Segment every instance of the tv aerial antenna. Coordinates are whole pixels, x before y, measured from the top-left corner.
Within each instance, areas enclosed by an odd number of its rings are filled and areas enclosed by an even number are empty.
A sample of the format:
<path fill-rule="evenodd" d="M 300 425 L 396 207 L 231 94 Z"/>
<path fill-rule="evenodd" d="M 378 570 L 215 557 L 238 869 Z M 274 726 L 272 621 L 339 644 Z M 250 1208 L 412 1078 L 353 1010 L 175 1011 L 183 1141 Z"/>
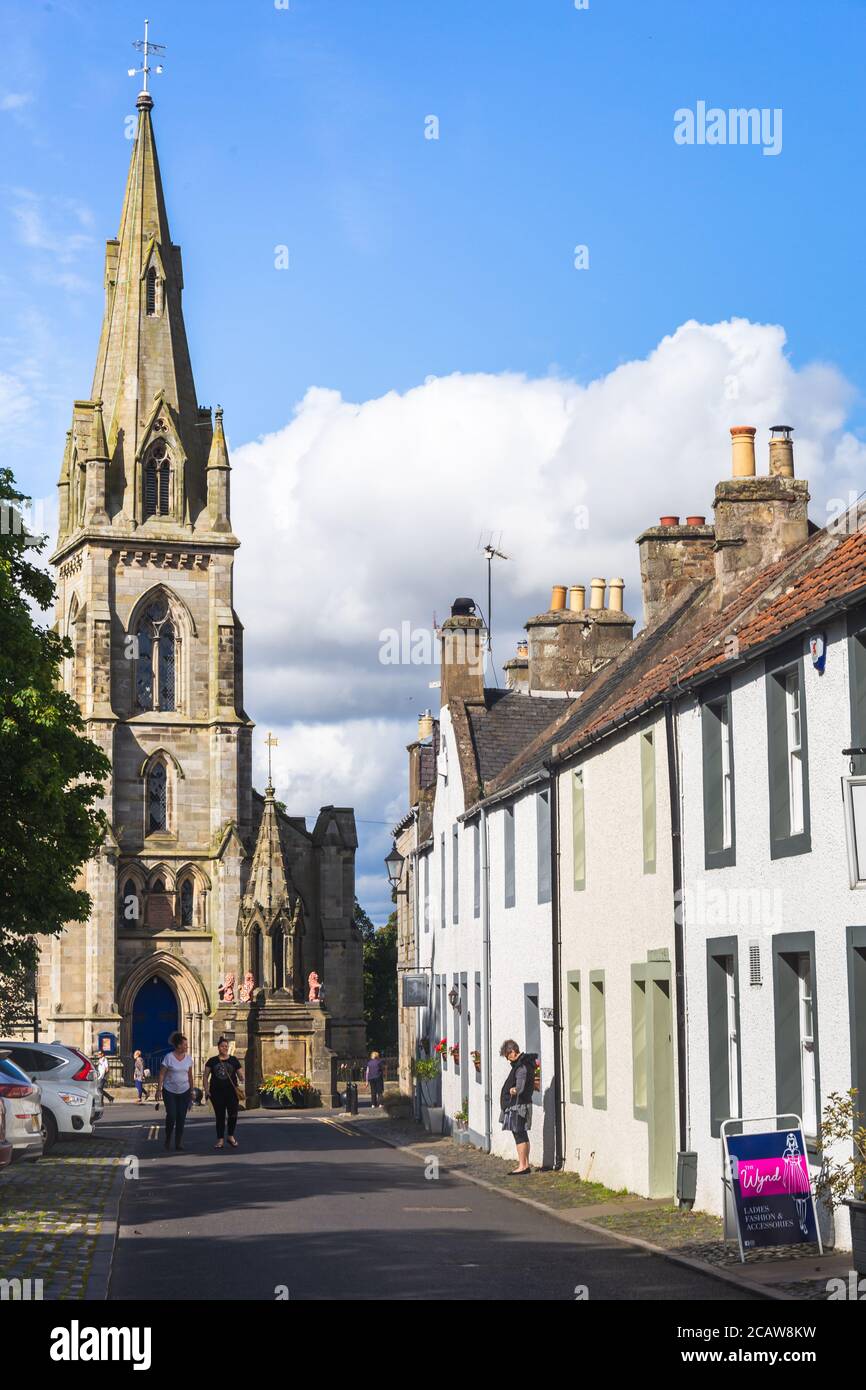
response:
<path fill-rule="evenodd" d="M 487 648 L 492 658 L 492 567 L 494 558 L 508 561 L 509 557 L 501 551 L 502 533 L 500 532 L 498 538 L 494 544 L 493 532 L 489 536 L 487 542 L 482 545 L 483 533 L 479 537 L 478 548 L 483 551 L 487 561 L 488 571 L 487 616 Z"/>

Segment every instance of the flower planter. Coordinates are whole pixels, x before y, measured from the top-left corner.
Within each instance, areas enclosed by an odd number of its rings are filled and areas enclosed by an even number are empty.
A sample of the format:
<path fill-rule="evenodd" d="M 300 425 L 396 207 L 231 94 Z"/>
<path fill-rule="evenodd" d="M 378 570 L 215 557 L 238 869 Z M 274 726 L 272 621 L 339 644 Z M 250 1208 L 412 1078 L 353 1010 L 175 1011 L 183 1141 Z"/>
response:
<path fill-rule="evenodd" d="M 270 1092 L 259 1091 L 259 1100 L 262 1108 L 269 1109 L 278 1109 L 282 1108 L 281 1099 Z"/>
<path fill-rule="evenodd" d="M 848 1199 L 845 1204 L 848 1208 L 850 1217 L 852 1240 L 852 1261 L 858 1276 L 866 1276 L 866 1200 Z"/>
<path fill-rule="evenodd" d="M 443 1107 L 426 1105 L 422 1102 L 421 1110 L 424 1126 L 427 1131 L 432 1134 L 441 1134 L 443 1130 L 444 1116 L 445 1112 Z"/>
<path fill-rule="evenodd" d="M 440 1102 L 441 1089 L 439 1076 L 433 1079 L 418 1079 L 417 1083 L 422 1107 L 437 1107 Z"/>

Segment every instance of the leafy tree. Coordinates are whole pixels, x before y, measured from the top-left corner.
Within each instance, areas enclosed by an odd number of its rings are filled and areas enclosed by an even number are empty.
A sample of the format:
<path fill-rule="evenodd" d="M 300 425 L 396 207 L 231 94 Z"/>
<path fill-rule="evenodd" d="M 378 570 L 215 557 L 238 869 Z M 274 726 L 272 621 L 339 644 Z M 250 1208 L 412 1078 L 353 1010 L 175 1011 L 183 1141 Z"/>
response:
<path fill-rule="evenodd" d="M 356 898 L 353 921 L 362 934 L 364 970 L 364 1007 L 368 1049 L 380 1051 L 384 1055 L 394 1055 L 397 1050 L 397 921 L 396 912 L 392 912 L 385 926 L 377 929 Z"/>
<path fill-rule="evenodd" d="M 69 641 L 34 621 L 34 611 L 47 609 L 54 599 L 54 581 L 30 558 L 44 548 L 46 537 L 34 538 L 23 525 L 21 506 L 27 499 L 15 489 L 12 471 L 3 467 L 0 471 L 0 974 L 11 1009 L 32 984 L 32 973 L 38 961 L 39 938 L 59 934 L 66 922 L 86 922 L 91 906 L 89 895 L 75 885 L 82 866 L 100 846 L 108 823 L 97 805 L 110 764 L 100 749 L 86 737 L 78 705 L 60 687 L 62 659 L 73 656 Z"/>

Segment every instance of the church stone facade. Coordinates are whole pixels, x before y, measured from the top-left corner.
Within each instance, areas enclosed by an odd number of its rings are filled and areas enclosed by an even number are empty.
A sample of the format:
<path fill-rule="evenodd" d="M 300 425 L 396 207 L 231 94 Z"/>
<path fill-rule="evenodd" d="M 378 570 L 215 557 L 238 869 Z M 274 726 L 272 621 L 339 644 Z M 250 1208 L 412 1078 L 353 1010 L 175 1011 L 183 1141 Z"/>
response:
<path fill-rule="evenodd" d="M 73 644 L 63 679 L 81 708 L 89 736 L 108 754 L 112 769 L 102 802 L 111 827 L 100 852 L 84 869 L 93 914 L 45 946 L 40 969 L 39 1004 L 42 1034 L 94 1051 L 100 1032 L 116 1032 L 121 1053 L 156 1051 L 175 1026 L 187 1032 L 198 1064 L 221 1028 L 231 1031 L 253 1074 L 281 1060 L 267 1049 L 280 1037 L 287 1063 L 325 1079 L 333 1057 L 364 1052 L 362 947 L 353 923 L 355 824 L 351 809 L 323 808 L 312 831 L 277 805 L 270 784 L 263 799 L 251 789 L 252 722 L 244 709 L 243 630 L 233 605 L 233 566 L 239 542 L 231 526 L 229 461 L 221 410 L 198 405 L 182 311 L 183 272 L 180 248 L 171 241 L 152 125 L 152 98 L 143 91 L 118 235 L 106 245 L 104 318 L 90 399 L 75 401 L 59 482 L 59 533 L 55 555 L 58 628 Z M 324 983 L 322 1003 L 308 1002 L 307 979 L 315 970 Z M 249 971 L 256 987 L 249 999 L 240 988 Z"/>

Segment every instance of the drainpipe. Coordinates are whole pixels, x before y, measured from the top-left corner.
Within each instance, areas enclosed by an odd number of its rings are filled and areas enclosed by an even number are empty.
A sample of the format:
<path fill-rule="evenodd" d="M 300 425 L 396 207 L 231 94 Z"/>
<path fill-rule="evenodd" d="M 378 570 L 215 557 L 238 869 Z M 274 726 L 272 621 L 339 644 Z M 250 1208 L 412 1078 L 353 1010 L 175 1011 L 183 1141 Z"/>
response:
<path fill-rule="evenodd" d="M 670 806 L 672 873 L 674 896 L 674 951 L 678 1093 L 678 1109 L 679 1153 L 686 1153 L 688 1146 L 688 1077 L 686 1021 L 683 903 L 682 828 L 678 732 L 676 713 L 672 702 L 665 702 L 665 718 Z"/>
<path fill-rule="evenodd" d="M 483 936 L 482 963 L 482 991 L 484 999 L 484 1022 L 483 1041 L 484 1055 L 482 1061 L 485 1092 L 484 1097 L 485 1115 L 484 1138 L 484 1151 L 490 1153 L 492 1148 L 492 1033 L 491 1010 L 491 961 L 490 938 L 490 874 L 488 836 L 487 811 L 483 805 L 480 812 L 480 846 L 482 858 L 482 932 Z"/>
<path fill-rule="evenodd" d="M 554 769 L 549 766 L 550 807 L 551 887 L 554 1065 L 554 1146 L 553 1167 L 558 1170 L 564 1166 L 564 1155 L 563 1151 L 565 1130 L 563 1072 L 563 1040 L 561 998 L 561 919 L 559 907 L 560 899 L 560 857 L 559 834 L 558 777 Z"/>

